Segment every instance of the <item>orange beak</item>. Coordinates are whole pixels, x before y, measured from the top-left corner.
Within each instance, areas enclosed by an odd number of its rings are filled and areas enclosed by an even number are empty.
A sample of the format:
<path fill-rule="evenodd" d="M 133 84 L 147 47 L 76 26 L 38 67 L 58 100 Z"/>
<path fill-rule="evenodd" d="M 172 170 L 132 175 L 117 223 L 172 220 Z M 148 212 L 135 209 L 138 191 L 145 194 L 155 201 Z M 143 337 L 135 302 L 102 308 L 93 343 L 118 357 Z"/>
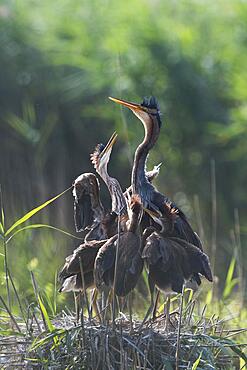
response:
<path fill-rule="evenodd" d="M 110 97 L 108 98 L 113 101 L 114 101 L 114 102 L 125 106 L 132 110 L 136 111 L 140 111 L 140 110 L 144 111 L 144 109 L 140 104 L 136 104 L 136 103 L 126 101 L 121 99 Z"/>
<path fill-rule="evenodd" d="M 114 132 L 106 145 L 104 149 L 100 155 L 100 157 L 103 157 L 105 153 L 109 152 L 109 149 L 110 151 L 116 141 L 117 137 L 118 136 L 116 132 Z"/>

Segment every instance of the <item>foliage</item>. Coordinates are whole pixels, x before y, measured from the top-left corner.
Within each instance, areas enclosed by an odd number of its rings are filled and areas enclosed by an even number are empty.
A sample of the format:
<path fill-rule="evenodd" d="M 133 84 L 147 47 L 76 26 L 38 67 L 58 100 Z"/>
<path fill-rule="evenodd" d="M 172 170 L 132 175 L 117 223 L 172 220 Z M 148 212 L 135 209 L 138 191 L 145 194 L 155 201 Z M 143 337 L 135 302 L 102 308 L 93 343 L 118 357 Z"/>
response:
<path fill-rule="evenodd" d="M 97 142 L 104 141 L 115 128 L 119 133 L 119 150 L 115 150 L 111 168 L 125 188 L 129 183 L 129 175 L 133 152 L 142 135 L 142 127 L 128 111 L 120 111 L 107 100 L 108 94 L 138 101 L 145 95 L 155 94 L 159 99 L 164 122 L 160 140 L 150 158 L 150 164 L 164 162 L 158 181 L 159 187 L 176 201 L 190 217 L 194 219 L 192 200 L 194 193 L 199 195 L 202 212 L 209 221 L 204 226 L 209 241 L 210 219 L 210 162 L 213 157 L 216 161 L 216 170 L 218 206 L 218 237 L 220 247 L 217 252 L 220 259 L 226 255 L 231 259 L 231 245 L 226 242 L 232 222 L 234 209 L 239 209 L 241 226 L 246 226 L 246 194 L 242 184 L 246 183 L 246 141 L 247 137 L 246 114 L 246 91 L 245 87 L 247 54 L 245 49 L 247 9 L 246 2 L 222 0 L 214 3 L 208 0 L 203 2 L 192 0 L 186 2 L 133 0 L 128 2 L 82 2 L 63 0 L 51 4 L 47 1 L 37 2 L 28 0 L 24 2 L 7 2 L 2 4 L 0 10 L 0 67 L 1 120 L 0 155 L 4 160 L 0 168 L 0 177 L 4 192 L 8 192 L 9 203 L 7 212 L 14 217 L 19 210 L 31 208 L 34 198 L 47 199 L 50 194 L 65 188 L 80 172 L 92 170 L 89 160 L 89 154 Z M 55 218 L 61 223 L 72 226 L 71 217 L 71 199 L 67 198 L 58 213 L 51 208 L 44 216 L 45 222 Z M 224 273 L 222 266 L 217 266 L 219 274 Z"/>
<path fill-rule="evenodd" d="M 72 223 L 72 197 L 67 194 L 45 208 L 38 216 L 27 211 L 69 186 L 77 174 L 93 171 L 88 157 L 96 143 L 106 140 L 115 129 L 119 134 L 119 142 L 112 156 L 111 171 L 120 181 L 124 188 L 128 186 L 133 153 L 143 134 L 142 127 L 127 110 L 120 110 L 106 99 L 109 95 L 140 101 L 143 96 L 153 94 L 157 96 L 163 113 L 163 126 L 159 140 L 149 159 L 148 166 L 162 162 L 162 168 L 157 183 L 159 189 L 175 200 L 192 221 L 204 240 L 205 248 L 215 262 L 216 277 L 213 291 L 206 285 L 198 294 L 198 306 L 207 305 L 207 311 L 211 316 L 231 317 L 236 328 L 246 326 L 247 314 L 243 308 L 246 276 L 246 188 L 247 143 L 246 40 L 247 3 L 240 0 L 201 1 L 191 0 L 185 2 L 133 0 L 124 2 L 104 1 L 79 2 L 75 0 L 46 1 L 38 2 L 28 0 L 14 2 L 2 1 L 0 7 L 0 159 L 0 183 L 2 187 L 0 234 L 0 291 L 3 301 L 7 301 L 6 277 L 9 273 L 8 288 L 10 292 L 12 321 L 17 313 L 27 320 L 28 314 L 42 311 L 49 329 L 41 344 L 51 343 L 51 347 L 43 349 L 48 357 L 53 355 L 65 339 L 77 345 L 79 338 L 75 329 L 64 331 L 53 327 L 53 318 L 65 304 L 71 309 L 72 297 L 57 294 L 55 271 L 61 266 L 64 257 L 81 241 L 69 237 L 74 234 Z M 147 305 L 147 279 L 145 273 L 134 296 L 134 307 L 140 316 Z M 191 361 L 191 366 L 200 370 L 205 353 L 199 349 Z M 34 273 L 39 285 L 39 300 L 35 295 L 31 284 L 30 271 Z M 13 323 L 14 329 L 5 324 L 0 334 L 8 336 L 17 330 L 18 336 L 22 334 Z M 31 214 L 35 223 L 21 225 Z M 108 201 L 106 189 L 102 186 L 104 203 Z M 19 219 L 12 227 L 8 221 Z M 214 174 L 216 178 L 216 193 L 214 193 Z M 67 237 L 58 230 L 66 230 Z M 213 245 L 216 239 L 216 257 Z M 176 306 L 178 297 L 171 303 Z M 216 172 L 211 164 L 216 162 Z M 213 203 L 218 205 L 213 212 Z M 232 345 L 226 341 L 222 345 Z"/>

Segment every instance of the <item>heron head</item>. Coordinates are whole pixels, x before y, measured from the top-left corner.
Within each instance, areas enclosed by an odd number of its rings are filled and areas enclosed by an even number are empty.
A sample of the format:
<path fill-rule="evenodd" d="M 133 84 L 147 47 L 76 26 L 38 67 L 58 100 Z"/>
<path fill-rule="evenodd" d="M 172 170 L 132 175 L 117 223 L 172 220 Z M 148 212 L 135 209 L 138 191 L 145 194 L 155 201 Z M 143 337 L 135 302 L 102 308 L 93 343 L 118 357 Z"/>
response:
<path fill-rule="evenodd" d="M 150 217 L 152 219 L 161 227 L 161 230 L 159 231 L 163 232 L 164 230 L 164 226 L 161 216 L 162 216 L 160 212 L 156 212 L 146 208 L 144 208 L 144 210 Z"/>
<path fill-rule="evenodd" d="M 136 217 L 137 215 L 138 220 L 138 224 L 141 220 L 143 212 L 143 208 L 140 196 L 137 194 L 133 194 L 130 198 L 128 204 L 128 214 L 129 220 L 133 219 L 134 214 Z"/>
<path fill-rule="evenodd" d="M 110 157 L 112 149 L 113 146 L 117 138 L 117 134 L 118 133 L 114 132 L 109 140 L 106 145 L 102 144 L 98 144 L 93 152 L 90 157 L 93 165 L 97 172 L 100 172 L 101 169 L 107 167 Z"/>
<path fill-rule="evenodd" d="M 150 116 L 155 117 L 159 125 L 160 128 L 161 126 L 160 112 L 159 105 L 157 100 L 154 96 L 149 97 L 149 98 L 145 97 L 142 103 L 140 104 L 135 103 L 126 101 L 121 99 L 110 97 L 108 98 L 111 100 L 119 104 L 123 105 L 127 107 L 145 124 L 150 120 Z"/>

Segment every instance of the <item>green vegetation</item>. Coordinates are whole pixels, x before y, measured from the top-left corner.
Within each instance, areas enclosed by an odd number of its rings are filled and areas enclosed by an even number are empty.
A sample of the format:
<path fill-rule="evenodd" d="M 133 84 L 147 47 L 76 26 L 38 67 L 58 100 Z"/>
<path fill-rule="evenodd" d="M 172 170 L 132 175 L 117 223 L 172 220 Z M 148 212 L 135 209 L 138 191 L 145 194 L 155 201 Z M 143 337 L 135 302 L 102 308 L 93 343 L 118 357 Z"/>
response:
<path fill-rule="evenodd" d="M 159 141 L 150 156 L 148 166 L 162 162 L 161 172 L 157 181 L 159 189 L 173 199 L 185 212 L 202 238 L 213 265 L 216 277 L 213 289 L 203 281 L 203 287 L 184 307 L 184 324 L 189 317 L 185 307 L 196 299 L 192 323 L 183 329 L 192 335 L 208 335 L 211 339 L 217 330 L 218 341 L 212 359 L 223 353 L 223 347 L 232 339 L 237 343 L 246 343 L 246 336 L 242 329 L 247 327 L 246 295 L 247 217 L 246 209 L 247 157 L 247 91 L 246 87 L 247 61 L 246 41 L 247 3 L 239 0 L 201 1 L 157 1 L 135 0 L 120 2 L 63 0 L 51 2 L 19 1 L 2 1 L 0 5 L 0 175 L 2 212 L 0 227 L 0 314 L 4 317 L 0 332 L 8 341 L 12 332 L 27 333 L 36 363 L 56 361 L 70 341 L 76 347 L 81 327 L 61 329 L 54 318 L 65 308 L 67 314 L 74 309 L 73 296 L 57 294 L 56 276 L 65 256 L 80 243 L 82 236 L 74 233 L 72 196 L 68 192 L 41 210 L 36 207 L 69 187 L 75 177 L 83 172 L 94 171 L 88 158 L 95 145 L 106 140 L 115 129 L 119 134 L 119 141 L 112 154 L 111 171 L 124 187 L 128 187 L 133 153 L 143 134 L 141 124 L 126 110 L 121 110 L 106 99 L 110 95 L 140 102 L 144 95 L 157 95 L 163 114 L 163 125 Z M 145 273 L 133 297 L 134 310 L 141 317 L 148 304 Z M 205 351 L 198 349 L 189 360 L 192 369 L 204 368 Z M 38 319 L 33 334 L 25 323 L 32 314 Z M 211 323 L 204 334 L 201 324 L 196 325 L 203 317 Z M 102 184 L 103 202 L 109 201 L 107 191 Z M 38 324 L 43 319 L 46 323 L 40 335 Z M 235 354 L 240 362 L 240 368 L 244 368 L 244 358 Z M 173 303 L 175 309 L 179 303 L 177 297 Z M 41 212 L 29 214 L 30 208 Z M 228 362 L 224 368 L 233 369 Z M 72 362 L 68 357 L 68 369 Z M 90 333 L 86 323 L 85 332 Z M 7 314 L 5 305 L 11 310 Z M 62 325 L 66 320 L 60 317 Z"/>

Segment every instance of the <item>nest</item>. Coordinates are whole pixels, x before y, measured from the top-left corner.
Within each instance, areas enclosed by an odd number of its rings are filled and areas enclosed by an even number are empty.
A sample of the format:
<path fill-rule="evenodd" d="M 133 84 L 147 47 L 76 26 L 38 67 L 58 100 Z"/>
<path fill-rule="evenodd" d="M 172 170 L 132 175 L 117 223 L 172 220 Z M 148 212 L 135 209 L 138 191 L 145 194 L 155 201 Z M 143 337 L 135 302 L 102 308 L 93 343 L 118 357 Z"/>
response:
<path fill-rule="evenodd" d="M 45 324 L 42 320 L 33 322 L 31 331 L 25 333 L 25 324 L 16 320 L 21 331 L 17 333 L 9 331 L 8 336 L 3 336 L 0 341 L 0 368 L 11 369 L 23 368 L 28 369 L 93 369 L 104 370 L 141 369 L 152 370 L 165 369 L 169 370 L 176 369 L 191 369 L 196 362 L 200 363 L 199 368 L 207 370 L 216 369 L 240 369 L 240 358 L 245 355 L 241 352 L 240 347 L 220 334 L 220 329 L 217 323 L 204 323 L 190 328 L 184 324 L 179 335 L 179 348 L 178 344 L 178 327 L 176 317 L 172 318 L 174 326 L 170 331 L 164 331 L 164 316 L 160 316 L 156 321 L 148 323 L 141 327 L 141 322 L 137 320 L 130 321 L 127 317 L 123 315 L 115 321 L 115 326 L 111 321 L 104 325 L 96 321 L 82 316 L 80 324 L 74 322 L 74 316 L 67 312 L 64 312 L 53 320 L 49 330 L 45 329 Z M 214 335 L 208 335 L 209 325 L 214 325 Z"/>

